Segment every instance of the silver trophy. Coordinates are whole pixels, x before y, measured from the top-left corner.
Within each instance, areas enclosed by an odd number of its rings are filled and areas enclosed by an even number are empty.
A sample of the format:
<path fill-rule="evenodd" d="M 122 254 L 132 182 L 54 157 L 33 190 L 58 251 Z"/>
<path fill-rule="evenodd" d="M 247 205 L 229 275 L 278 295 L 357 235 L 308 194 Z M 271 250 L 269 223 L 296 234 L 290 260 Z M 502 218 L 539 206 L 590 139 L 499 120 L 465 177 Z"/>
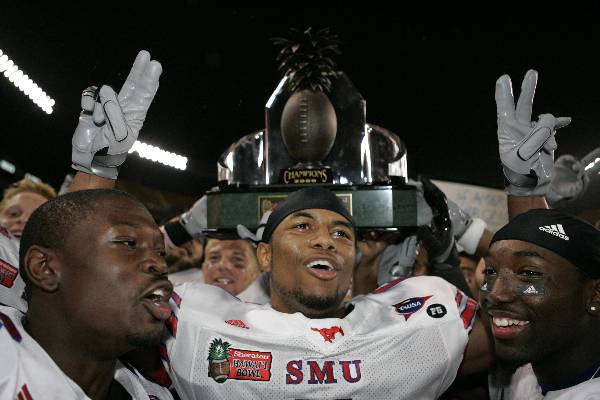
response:
<path fill-rule="evenodd" d="M 250 228 L 256 227 L 264 212 L 274 207 L 292 191 L 307 185 L 323 185 L 331 189 L 344 201 L 360 229 L 402 231 L 416 227 L 417 206 L 415 189 L 407 184 L 407 157 L 405 145 L 394 132 L 366 122 L 366 101 L 344 72 L 337 70 L 324 48 L 337 52 L 337 37 L 324 30 L 313 33 L 310 29 L 301 33 L 301 40 L 278 39 L 279 44 L 285 45 L 277 60 L 284 75 L 265 105 L 266 129 L 246 135 L 231 145 L 220 157 L 218 163 L 219 189 L 208 193 L 208 227 L 215 230 L 234 229 L 238 222 Z"/>

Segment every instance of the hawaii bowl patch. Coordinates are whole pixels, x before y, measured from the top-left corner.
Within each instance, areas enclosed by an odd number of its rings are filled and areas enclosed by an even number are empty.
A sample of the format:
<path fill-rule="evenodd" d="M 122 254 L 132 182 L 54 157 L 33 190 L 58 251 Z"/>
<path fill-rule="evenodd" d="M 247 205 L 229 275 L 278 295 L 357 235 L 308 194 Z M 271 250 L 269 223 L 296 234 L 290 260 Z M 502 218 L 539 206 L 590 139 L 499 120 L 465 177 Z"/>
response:
<path fill-rule="evenodd" d="M 269 381 L 271 376 L 272 353 L 268 352 L 263 352 L 250 350 L 238 349 L 231 347 L 231 344 L 219 338 L 215 338 L 211 343 L 208 356 L 209 366 L 209 376 L 213 378 L 217 383 L 222 383 L 229 379 L 260 381 Z"/>
<path fill-rule="evenodd" d="M 405 320 L 408 320 L 411 316 L 422 308 L 427 300 L 433 296 L 426 296 L 424 297 L 415 297 L 404 300 L 401 302 L 393 305 L 398 313 L 404 316 Z"/>
<path fill-rule="evenodd" d="M 5 261 L 0 259 L 0 284 L 8 288 L 12 287 L 16 278 L 18 274 L 18 270 L 14 267 Z"/>

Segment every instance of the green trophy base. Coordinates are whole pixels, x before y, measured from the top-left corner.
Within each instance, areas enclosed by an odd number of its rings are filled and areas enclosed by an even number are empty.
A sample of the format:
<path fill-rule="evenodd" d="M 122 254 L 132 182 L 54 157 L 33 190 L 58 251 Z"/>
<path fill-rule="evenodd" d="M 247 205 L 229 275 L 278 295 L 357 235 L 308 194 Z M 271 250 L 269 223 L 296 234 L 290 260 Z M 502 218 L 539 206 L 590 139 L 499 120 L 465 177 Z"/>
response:
<path fill-rule="evenodd" d="M 414 187 L 403 185 L 322 185 L 338 195 L 350 211 L 359 229 L 393 230 L 399 228 L 413 228 L 417 226 L 417 193 Z M 208 231 L 220 232 L 229 231 L 235 231 L 237 224 L 241 224 L 252 230 L 256 229 L 263 214 L 274 207 L 277 203 L 285 199 L 288 194 L 305 186 L 301 185 L 269 185 L 265 186 L 239 187 L 227 186 L 215 191 L 207 193 L 208 224 Z"/>

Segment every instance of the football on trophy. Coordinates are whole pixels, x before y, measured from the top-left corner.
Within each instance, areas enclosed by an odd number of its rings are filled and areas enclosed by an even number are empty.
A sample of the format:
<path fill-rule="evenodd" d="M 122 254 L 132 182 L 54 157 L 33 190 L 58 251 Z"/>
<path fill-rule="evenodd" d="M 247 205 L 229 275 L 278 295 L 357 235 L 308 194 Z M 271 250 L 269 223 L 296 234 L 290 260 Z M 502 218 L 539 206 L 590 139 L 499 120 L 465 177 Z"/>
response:
<path fill-rule="evenodd" d="M 295 92 L 288 100 L 283 111 L 281 121 L 281 132 L 284 143 L 290 156 L 302 166 L 309 166 L 318 165 L 329 153 L 334 143 L 337 129 L 337 117 L 333 106 L 325 92 L 305 89 Z"/>

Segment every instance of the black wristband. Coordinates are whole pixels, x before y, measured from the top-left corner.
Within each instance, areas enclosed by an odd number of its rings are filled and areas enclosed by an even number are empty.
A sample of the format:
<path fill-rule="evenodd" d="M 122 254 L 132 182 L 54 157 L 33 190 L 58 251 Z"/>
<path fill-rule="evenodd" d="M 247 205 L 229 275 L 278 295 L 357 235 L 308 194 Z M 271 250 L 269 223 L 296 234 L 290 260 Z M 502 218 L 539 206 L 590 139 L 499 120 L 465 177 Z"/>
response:
<path fill-rule="evenodd" d="M 193 238 L 181 224 L 178 220 L 174 222 L 169 222 L 164 225 L 164 229 L 172 243 L 176 246 L 180 246 L 191 240 Z"/>

